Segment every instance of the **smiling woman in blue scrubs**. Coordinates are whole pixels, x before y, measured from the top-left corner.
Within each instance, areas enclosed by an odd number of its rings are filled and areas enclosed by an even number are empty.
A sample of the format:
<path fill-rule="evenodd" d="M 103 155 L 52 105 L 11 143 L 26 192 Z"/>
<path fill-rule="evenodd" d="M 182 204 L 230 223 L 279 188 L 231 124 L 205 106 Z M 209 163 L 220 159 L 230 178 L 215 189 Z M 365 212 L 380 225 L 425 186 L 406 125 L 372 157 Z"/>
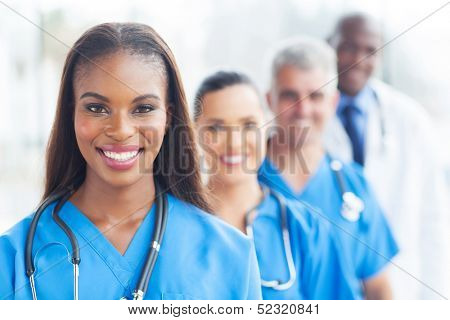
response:
<path fill-rule="evenodd" d="M 384 268 L 399 250 L 381 209 L 377 202 L 371 189 L 357 164 L 344 164 L 328 156 L 322 145 L 322 138 L 328 122 L 334 114 L 338 97 L 336 85 L 336 60 L 333 50 L 320 41 L 306 38 L 292 43 L 281 49 L 276 55 L 273 61 L 271 89 L 268 95 L 268 102 L 273 112 L 277 114 L 276 134 L 270 139 L 268 155 L 260 169 L 260 181 L 291 199 L 301 200 L 321 209 L 325 218 L 331 222 L 342 244 L 340 249 L 346 260 L 346 266 L 360 282 L 358 296 L 370 299 L 391 299 L 391 292 L 387 275 Z"/>
<path fill-rule="evenodd" d="M 144 299 L 257 299 L 261 297 L 259 273 L 252 243 L 238 231 L 206 212 L 208 206 L 203 195 L 194 141 L 181 79 L 172 52 L 155 31 L 146 25 L 110 23 L 96 26 L 87 31 L 74 45 L 65 62 L 55 120 L 47 150 L 47 166 L 44 199 L 66 188 L 76 190 L 62 207 L 58 215 L 74 234 L 80 248 L 79 281 L 79 299 L 108 299 L 131 298 L 151 246 L 152 233 L 155 222 L 155 180 L 167 197 L 167 223 L 159 254 Z M 37 299 L 73 299 L 74 293 L 73 266 L 70 259 L 72 246 L 62 228 L 58 226 L 52 214 L 54 202 L 43 213 L 39 221 L 33 243 L 32 258 L 35 269 L 34 279 Z M 32 292 L 25 268 L 25 245 L 32 215 L 20 222 L 0 237 L 0 299 L 32 299 Z"/>
<path fill-rule="evenodd" d="M 314 214 L 299 202 L 287 200 L 282 196 L 266 188 L 261 188 L 258 181 L 257 170 L 265 155 L 266 136 L 264 110 L 256 88 L 245 75 L 233 72 L 218 72 L 205 79 L 197 93 L 194 106 L 196 127 L 209 171 L 209 179 L 208 186 L 212 195 L 216 214 L 221 218 L 253 238 L 261 274 L 264 299 L 353 299 L 355 284 L 344 268 L 338 250 L 339 242 L 332 233 L 327 222 L 319 220 Z M 282 283 L 265 283 L 272 280 L 278 280 Z"/>

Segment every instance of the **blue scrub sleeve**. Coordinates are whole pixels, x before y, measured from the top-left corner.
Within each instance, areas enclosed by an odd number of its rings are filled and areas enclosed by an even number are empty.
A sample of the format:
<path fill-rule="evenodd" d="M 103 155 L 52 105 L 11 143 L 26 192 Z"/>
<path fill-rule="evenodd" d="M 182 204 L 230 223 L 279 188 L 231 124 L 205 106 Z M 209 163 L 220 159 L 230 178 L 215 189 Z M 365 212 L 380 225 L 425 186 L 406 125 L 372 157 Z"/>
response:
<path fill-rule="evenodd" d="M 367 230 L 367 234 L 365 237 L 365 243 L 361 243 L 364 247 L 364 257 L 358 266 L 357 272 L 360 279 L 367 279 L 372 277 L 379 273 L 390 261 L 398 252 L 399 250 L 392 231 L 381 207 L 378 202 L 375 194 L 369 183 L 365 178 L 361 167 L 355 164 L 353 166 L 358 177 L 359 186 L 356 186 L 360 191 L 365 204 L 365 209 L 362 216 L 363 222 L 366 226 Z"/>
<path fill-rule="evenodd" d="M 0 236 L 0 300 L 7 300 L 14 299 L 14 285 L 13 287 L 14 275 L 15 251 L 6 236 Z"/>
<path fill-rule="evenodd" d="M 372 277 L 379 273 L 399 251 L 399 249 L 391 229 L 386 219 L 382 210 L 379 205 L 375 200 L 375 195 L 371 192 L 372 194 L 366 202 L 367 210 L 366 214 L 371 218 L 368 222 L 370 225 L 367 236 L 368 246 L 363 262 L 364 265 L 359 267 L 359 275 L 361 279 L 367 279 Z"/>
<path fill-rule="evenodd" d="M 248 272 L 248 277 L 249 281 L 248 288 L 247 300 L 262 300 L 262 294 L 261 277 L 259 269 L 257 260 L 256 253 L 253 241 L 251 241 L 250 251 L 249 255 Z"/>

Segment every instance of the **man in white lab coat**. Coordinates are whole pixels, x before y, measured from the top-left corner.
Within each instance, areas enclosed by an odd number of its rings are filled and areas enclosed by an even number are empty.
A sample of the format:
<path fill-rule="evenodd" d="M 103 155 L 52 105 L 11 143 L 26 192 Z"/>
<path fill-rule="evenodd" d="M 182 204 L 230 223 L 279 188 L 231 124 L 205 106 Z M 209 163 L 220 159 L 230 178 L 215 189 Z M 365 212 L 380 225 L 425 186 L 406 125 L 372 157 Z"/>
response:
<path fill-rule="evenodd" d="M 444 180 L 444 171 L 439 148 L 431 122 L 424 109 L 409 97 L 397 91 L 388 85 L 372 78 L 372 73 L 376 66 L 380 52 L 376 50 L 382 45 L 381 33 L 373 20 L 364 15 L 356 14 L 347 16 L 341 19 L 329 41 L 336 50 L 338 58 L 339 86 L 341 96 L 336 116 L 329 126 L 325 140 L 325 145 L 331 154 L 344 160 L 353 160 L 361 164 L 379 199 L 393 228 L 400 247 L 400 253 L 394 260 L 395 265 L 390 268 L 394 297 L 398 299 L 436 299 L 449 298 L 449 270 L 450 236 L 449 229 L 448 190 Z"/>

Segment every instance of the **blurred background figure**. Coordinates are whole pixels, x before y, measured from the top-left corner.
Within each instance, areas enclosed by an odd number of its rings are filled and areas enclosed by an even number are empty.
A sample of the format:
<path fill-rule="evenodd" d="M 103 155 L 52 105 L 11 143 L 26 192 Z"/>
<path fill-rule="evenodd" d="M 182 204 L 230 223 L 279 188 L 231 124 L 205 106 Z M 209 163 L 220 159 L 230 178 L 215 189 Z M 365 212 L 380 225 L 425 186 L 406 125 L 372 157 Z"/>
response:
<path fill-rule="evenodd" d="M 359 299 L 393 299 L 387 271 L 391 260 L 399 251 L 390 227 L 376 198 L 359 165 L 351 162 L 345 163 L 329 155 L 323 144 L 323 137 L 329 123 L 334 117 L 339 97 L 337 86 L 337 60 L 333 49 L 321 40 L 305 36 L 287 40 L 275 54 L 271 70 L 272 80 L 270 89 L 267 94 L 267 102 L 276 117 L 276 125 L 268 144 L 267 156 L 259 169 L 259 178 L 261 182 L 283 194 L 286 198 L 298 200 L 320 209 L 321 213 L 316 213 L 316 217 L 330 223 L 339 240 L 339 250 L 345 261 L 345 267 L 357 284 L 356 291 Z"/>
<path fill-rule="evenodd" d="M 335 156 L 347 161 L 353 160 L 362 166 L 388 216 L 400 246 L 400 253 L 395 263 L 420 279 L 425 285 L 415 280 L 397 268 L 392 269 L 392 277 L 395 297 L 412 299 L 439 297 L 434 290 L 444 295 L 448 293 L 448 258 L 449 250 L 448 207 L 446 203 L 448 195 L 444 179 L 444 167 L 439 152 L 438 140 L 431 121 L 424 109 L 414 100 L 390 86 L 372 77 L 382 51 L 383 41 L 379 25 L 371 17 L 361 14 L 351 14 L 341 19 L 329 40 L 331 45 L 336 49 L 338 60 L 338 87 L 341 94 L 336 117 L 329 127 L 326 140 L 327 150 Z"/>
<path fill-rule="evenodd" d="M 266 155 L 267 135 L 268 131 L 264 124 L 267 118 L 262 97 L 246 74 L 232 71 L 219 71 L 207 77 L 200 85 L 194 101 L 194 116 L 199 143 L 204 152 L 204 159 L 208 169 L 208 187 L 214 214 L 248 235 L 254 242 L 261 278 L 263 299 L 287 300 L 308 299 L 343 299 L 348 300 L 360 298 L 359 284 L 343 253 L 339 235 L 335 234 L 328 220 L 321 217 L 323 214 L 311 209 L 298 201 L 291 201 L 275 190 L 262 185 L 258 180 L 258 170 Z"/>

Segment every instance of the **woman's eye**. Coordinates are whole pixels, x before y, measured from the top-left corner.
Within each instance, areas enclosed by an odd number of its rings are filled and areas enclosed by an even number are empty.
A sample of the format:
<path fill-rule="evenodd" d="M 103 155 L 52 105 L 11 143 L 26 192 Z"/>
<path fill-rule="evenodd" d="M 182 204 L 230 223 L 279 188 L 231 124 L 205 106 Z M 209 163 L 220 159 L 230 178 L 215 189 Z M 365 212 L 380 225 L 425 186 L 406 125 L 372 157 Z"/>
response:
<path fill-rule="evenodd" d="M 155 108 L 153 106 L 149 105 L 140 105 L 135 109 L 134 113 L 140 114 L 144 113 L 148 113 L 154 110 Z"/>
<path fill-rule="evenodd" d="M 225 129 L 224 126 L 217 124 L 212 125 L 208 126 L 208 130 L 214 132 L 219 132 L 224 130 Z"/>
<path fill-rule="evenodd" d="M 97 104 L 89 104 L 91 105 L 87 105 L 86 108 L 87 110 L 93 113 L 100 114 L 107 113 L 107 111 L 105 107 L 101 105 Z"/>
<path fill-rule="evenodd" d="M 257 128 L 257 123 L 252 121 L 244 123 L 244 129 L 250 129 Z"/>

